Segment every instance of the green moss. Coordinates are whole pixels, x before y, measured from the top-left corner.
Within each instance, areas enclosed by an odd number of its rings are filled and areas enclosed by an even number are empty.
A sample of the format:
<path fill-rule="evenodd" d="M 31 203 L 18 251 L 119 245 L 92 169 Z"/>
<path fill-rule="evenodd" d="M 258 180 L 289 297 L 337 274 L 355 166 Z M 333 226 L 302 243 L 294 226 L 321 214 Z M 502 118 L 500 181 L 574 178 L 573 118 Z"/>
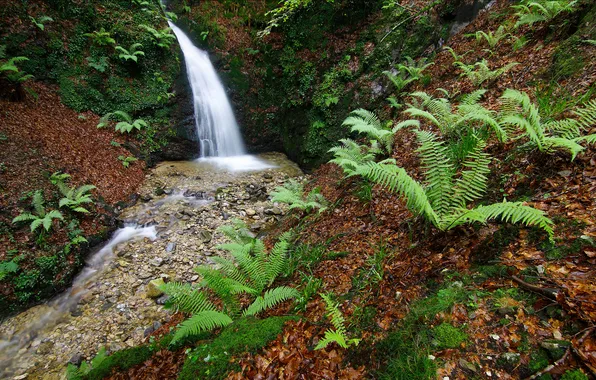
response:
<path fill-rule="evenodd" d="M 588 380 L 588 376 L 579 369 L 575 369 L 577 370 L 569 370 L 565 372 L 561 378 L 561 380 Z"/>
<path fill-rule="evenodd" d="M 434 343 L 439 349 L 454 348 L 459 348 L 463 342 L 467 339 L 467 334 L 455 327 L 447 323 L 442 323 L 442 324 L 434 328 L 432 333 L 434 338 Z"/>
<path fill-rule="evenodd" d="M 199 346 L 190 352 L 179 375 L 178 379 L 182 380 L 209 379 L 222 379 L 230 372 L 240 369 L 238 365 L 230 363 L 230 358 L 234 355 L 246 352 L 255 352 L 263 347 L 269 342 L 274 339 L 282 332 L 283 325 L 293 317 L 271 317 L 263 320 L 252 318 L 243 318 L 224 328 L 220 335 L 210 342 Z"/>

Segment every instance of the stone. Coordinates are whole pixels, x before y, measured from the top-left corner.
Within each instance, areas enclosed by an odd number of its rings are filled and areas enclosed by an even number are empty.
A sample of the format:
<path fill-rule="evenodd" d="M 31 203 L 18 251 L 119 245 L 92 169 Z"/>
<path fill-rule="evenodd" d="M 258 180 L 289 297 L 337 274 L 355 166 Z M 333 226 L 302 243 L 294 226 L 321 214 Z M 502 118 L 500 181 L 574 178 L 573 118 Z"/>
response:
<path fill-rule="evenodd" d="M 199 238 L 202 243 L 209 243 L 212 239 L 212 234 L 209 232 L 205 230 L 200 230 L 198 233 Z"/>
<path fill-rule="evenodd" d="M 146 296 L 149 298 L 153 298 L 151 299 L 157 298 L 164 294 L 159 288 L 161 286 L 165 284 L 164 280 L 161 278 L 151 280 L 147 285 L 146 290 Z"/>

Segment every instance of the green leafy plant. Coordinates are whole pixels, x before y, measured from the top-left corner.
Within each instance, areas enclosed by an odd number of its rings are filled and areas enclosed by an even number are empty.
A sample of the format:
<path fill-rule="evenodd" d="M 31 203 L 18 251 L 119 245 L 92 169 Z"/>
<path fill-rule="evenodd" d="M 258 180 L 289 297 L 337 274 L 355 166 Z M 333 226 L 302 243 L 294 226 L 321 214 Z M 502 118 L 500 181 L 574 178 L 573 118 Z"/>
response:
<path fill-rule="evenodd" d="M 122 162 L 122 165 L 126 168 L 128 168 L 130 165 L 132 163 L 138 160 L 138 159 L 132 156 L 128 156 L 126 157 L 121 155 L 117 158 Z"/>
<path fill-rule="evenodd" d="M 390 71 L 383 71 L 383 72 L 395 86 L 398 94 L 402 92 L 409 84 L 420 79 L 424 70 L 433 65 L 435 63 L 427 63 L 425 59 L 421 59 L 417 62 L 410 57 L 406 57 L 405 63 L 396 65 L 397 73 L 394 73 Z"/>
<path fill-rule="evenodd" d="M 203 278 L 201 285 L 209 289 L 224 302 L 220 310 L 209 300 L 206 294 L 189 284 L 169 283 L 162 285 L 161 289 L 170 296 L 168 307 L 173 307 L 191 314 L 191 318 L 181 323 L 173 338 L 172 343 L 183 338 L 230 324 L 238 317 L 254 316 L 265 310 L 289 299 L 300 297 L 299 291 L 285 286 L 268 289 L 279 275 L 282 274 L 288 262 L 287 252 L 289 247 L 289 235 L 283 235 L 268 254 L 262 241 L 251 237 L 246 225 L 236 220 L 235 225 L 225 227 L 220 230 L 232 241 L 218 247 L 229 252 L 231 259 L 215 256 L 214 261 L 219 265 L 218 270 L 208 266 L 200 266 L 195 269 Z M 252 303 L 242 310 L 239 298 L 240 293 L 252 298 Z"/>
<path fill-rule="evenodd" d="M 560 0 L 541 0 L 537 1 L 527 1 L 522 4 L 512 6 L 517 12 L 514 14 L 519 18 L 514 27 L 517 28 L 523 25 L 531 25 L 538 22 L 549 22 L 562 13 L 568 13 L 573 12 L 576 8 L 578 1 Z"/>
<path fill-rule="evenodd" d="M 97 128 L 102 128 L 110 124 L 110 120 L 114 119 L 119 120 L 123 120 L 115 124 L 115 131 L 122 133 L 129 133 L 135 129 L 140 130 L 144 127 L 148 127 L 148 123 L 144 119 L 139 119 L 133 120 L 131 116 L 127 113 L 123 111 L 116 111 L 114 112 L 105 114 L 100 120 L 100 122 L 97 126 Z"/>
<path fill-rule="evenodd" d="M 135 62 L 135 63 L 138 62 L 138 57 L 142 56 L 146 56 L 144 52 L 140 50 L 137 50 L 143 45 L 139 43 L 135 43 L 130 46 L 128 50 L 124 48 L 121 46 L 117 46 L 116 45 L 115 50 L 121 53 L 117 56 L 121 59 L 123 59 L 126 61 L 131 60 Z"/>
<path fill-rule="evenodd" d="M 116 43 L 115 39 L 111 37 L 111 33 L 106 31 L 105 32 L 105 28 L 101 28 L 100 31 L 95 31 L 91 33 L 85 33 L 84 36 L 91 38 L 96 45 L 103 46 L 113 45 Z"/>
<path fill-rule="evenodd" d="M 493 33 L 492 31 L 486 32 L 482 31 L 478 31 L 475 33 L 467 36 L 472 36 L 476 38 L 477 42 L 481 42 L 484 40 L 492 50 L 498 45 L 501 40 L 509 36 L 511 33 L 507 33 L 504 25 L 502 25 Z"/>
<path fill-rule="evenodd" d="M 507 135 L 505 129 L 501 127 L 498 121 L 496 113 L 485 108 L 479 102 L 487 90 L 477 90 L 473 92 L 462 96 L 458 105 L 455 109 L 447 98 L 435 98 L 423 92 L 415 92 L 410 95 L 417 101 L 409 105 L 405 112 L 414 117 L 420 118 L 429 122 L 438 128 L 444 135 L 457 134 L 466 127 L 470 127 L 474 129 L 478 129 L 486 126 L 494 131 L 499 141 L 503 142 L 507 140 Z"/>
<path fill-rule="evenodd" d="M 172 34 L 170 28 L 165 28 L 160 31 L 146 25 L 140 25 L 140 27 L 150 33 L 153 38 L 155 44 L 160 47 L 168 49 L 170 46 L 176 39 L 175 35 Z"/>
<path fill-rule="evenodd" d="M 501 97 L 503 104 L 503 111 L 502 123 L 512 128 L 520 129 L 524 136 L 528 138 L 530 146 L 537 148 L 541 152 L 551 153 L 558 150 L 570 152 L 572 160 L 584 149 L 580 143 L 584 142 L 590 144 L 596 143 L 596 134 L 583 135 L 584 131 L 596 123 L 596 100 L 589 101 L 585 107 L 575 111 L 576 117 L 559 120 L 543 121 L 540 115 L 538 106 L 534 104 L 526 93 L 511 89 L 507 89 Z"/>
<path fill-rule="evenodd" d="M 0 281 L 1 281 L 9 275 L 18 271 L 19 267 L 17 263 L 12 260 L 8 261 L 6 261 L 0 262 Z"/>
<path fill-rule="evenodd" d="M 519 64 L 515 62 L 510 63 L 500 68 L 493 70 L 490 69 L 485 59 L 482 60 L 471 65 L 466 64 L 460 61 L 454 62 L 454 66 L 458 67 L 463 71 L 461 75 L 467 77 L 475 86 L 479 86 L 485 82 L 491 82 L 495 80 L 515 66 Z"/>
<path fill-rule="evenodd" d="M 482 140 L 478 140 L 476 148 L 469 153 L 459 171 L 450 160 L 447 148 L 433 133 L 419 130 L 415 132 L 421 145 L 418 150 L 426 179 L 425 183 L 421 183 L 410 177 L 404 169 L 394 164 L 369 162 L 356 168 L 355 173 L 371 181 L 378 183 L 405 198 L 407 207 L 413 212 L 422 216 L 440 230 L 445 231 L 464 224 L 483 223 L 493 220 L 541 227 L 553 241 L 552 221 L 545 216 L 544 212 L 525 205 L 521 202 L 504 202 L 487 205 L 480 205 L 468 210 L 467 204 L 479 199 L 486 193 L 490 159 L 483 149 L 485 145 Z M 455 178 L 459 172 L 459 178 Z"/>
<path fill-rule="evenodd" d="M 30 222 L 30 227 L 32 233 L 41 226 L 45 229 L 46 232 L 51 229 L 54 219 L 63 220 L 63 216 L 59 211 L 55 210 L 46 211 L 44 204 L 45 202 L 41 191 L 37 190 L 33 195 L 31 204 L 33 208 L 33 213 L 26 212 L 22 213 L 13 219 L 11 223 Z"/>
<path fill-rule="evenodd" d="M 327 201 L 317 188 L 312 189 L 308 194 L 304 195 L 304 184 L 292 179 L 291 179 L 281 187 L 276 187 L 275 191 L 271 193 L 272 202 L 278 202 L 288 204 L 290 210 L 297 209 L 309 213 L 317 208 L 320 213 L 327 209 Z"/>
<path fill-rule="evenodd" d="M 45 24 L 49 22 L 53 22 L 54 21 L 51 17 L 44 15 L 42 15 L 37 19 L 31 16 L 29 16 L 29 18 L 35 26 L 39 29 L 43 31 L 45 30 Z"/>
<path fill-rule="evenodd" d="M 391 129 L 391 122 L 382 123 L 374 113 L 363 109 L 357 109 L 351 113 L 349 117 L 344 120 L 343 125 L 351 127 L 351 132 L 356 132 L 366 134 L 370 139 L 371 151 L 375 153 L 388 154 L 392 153 L 393 143 L 393 137 L 395 133 L 403 128 L 414 126 L 419 128 L 419 122 L 416 120 L 409 120 L 399 123 Z"/>
<path fill-rule="evenodd" d="M 96 59 L 92 57 L 87 57 L 88 65 L 90 67 L 102 73 L 104 73 L 108 67 L 109 66 L 108 61 L 108 57 L 103 56 Z"/>
<path fill-rule="evenodd" d="M 347 331 L 345 325 L 345 320 L 339 308 L 339 305 L 333 301 L 329 295 L 321 294 L 321 297 L 325 300 L 327 315 L 330 318 L 331 322 L 335 329 L 333 330 L 330 329 L 326 330 L 324 338 L 320 340 L 315 348 L 317 350 L 326 348 L 329 344 L 334 343 L 338 344 L 341 348 L 348 348 L 353 345 L 358 345 L 361 339 L 351 338 L 350 340 L 347 336 Z"/>

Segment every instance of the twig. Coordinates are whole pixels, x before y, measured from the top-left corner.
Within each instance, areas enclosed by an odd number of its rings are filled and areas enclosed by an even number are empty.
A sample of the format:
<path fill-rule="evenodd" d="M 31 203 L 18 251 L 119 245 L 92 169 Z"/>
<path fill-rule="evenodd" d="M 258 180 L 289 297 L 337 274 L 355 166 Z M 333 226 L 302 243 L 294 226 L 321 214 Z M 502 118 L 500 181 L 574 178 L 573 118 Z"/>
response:
<path fill-rule="evenodd" d="M 514 275 L 510 277 L 518 284 L 522 287 L 534 292 L 542 295 L 550 299 L 556 300 L 558 293 L 557 289 L 548 288 L 544 288 L 530 284 L 522 280 Z"/>

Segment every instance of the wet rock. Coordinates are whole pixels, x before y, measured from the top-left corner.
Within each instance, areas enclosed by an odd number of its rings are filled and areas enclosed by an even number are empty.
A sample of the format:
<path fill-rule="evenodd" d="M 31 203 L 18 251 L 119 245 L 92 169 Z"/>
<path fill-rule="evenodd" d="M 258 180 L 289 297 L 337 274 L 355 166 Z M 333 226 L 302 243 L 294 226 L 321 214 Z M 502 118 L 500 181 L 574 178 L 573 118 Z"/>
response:
<path fill-rule="evenodd" d="M 202 243 L 209 243 L 212 239 L 212 234 L 209 232 L 205 230 L 200 230 L 198 233 L 199 238 Z"/>
<path fill-rule="evenodd" d="M 159 288 L 161 286 L 165 284 L 164 280 L 161 278 L 156 278 L 158 279 L 151 280 L 148 284 L 146 290 L 146 296 L 149 298 L 157 298 L 164 294 Z"/>
<path fill-rule="evenodd" d="M 83 359 L 84 359 L 82 354 L 80 353 L 76 353 L 69 359 L 68 363 L 73 365 L 78 366 L 82 363 Z"/>

